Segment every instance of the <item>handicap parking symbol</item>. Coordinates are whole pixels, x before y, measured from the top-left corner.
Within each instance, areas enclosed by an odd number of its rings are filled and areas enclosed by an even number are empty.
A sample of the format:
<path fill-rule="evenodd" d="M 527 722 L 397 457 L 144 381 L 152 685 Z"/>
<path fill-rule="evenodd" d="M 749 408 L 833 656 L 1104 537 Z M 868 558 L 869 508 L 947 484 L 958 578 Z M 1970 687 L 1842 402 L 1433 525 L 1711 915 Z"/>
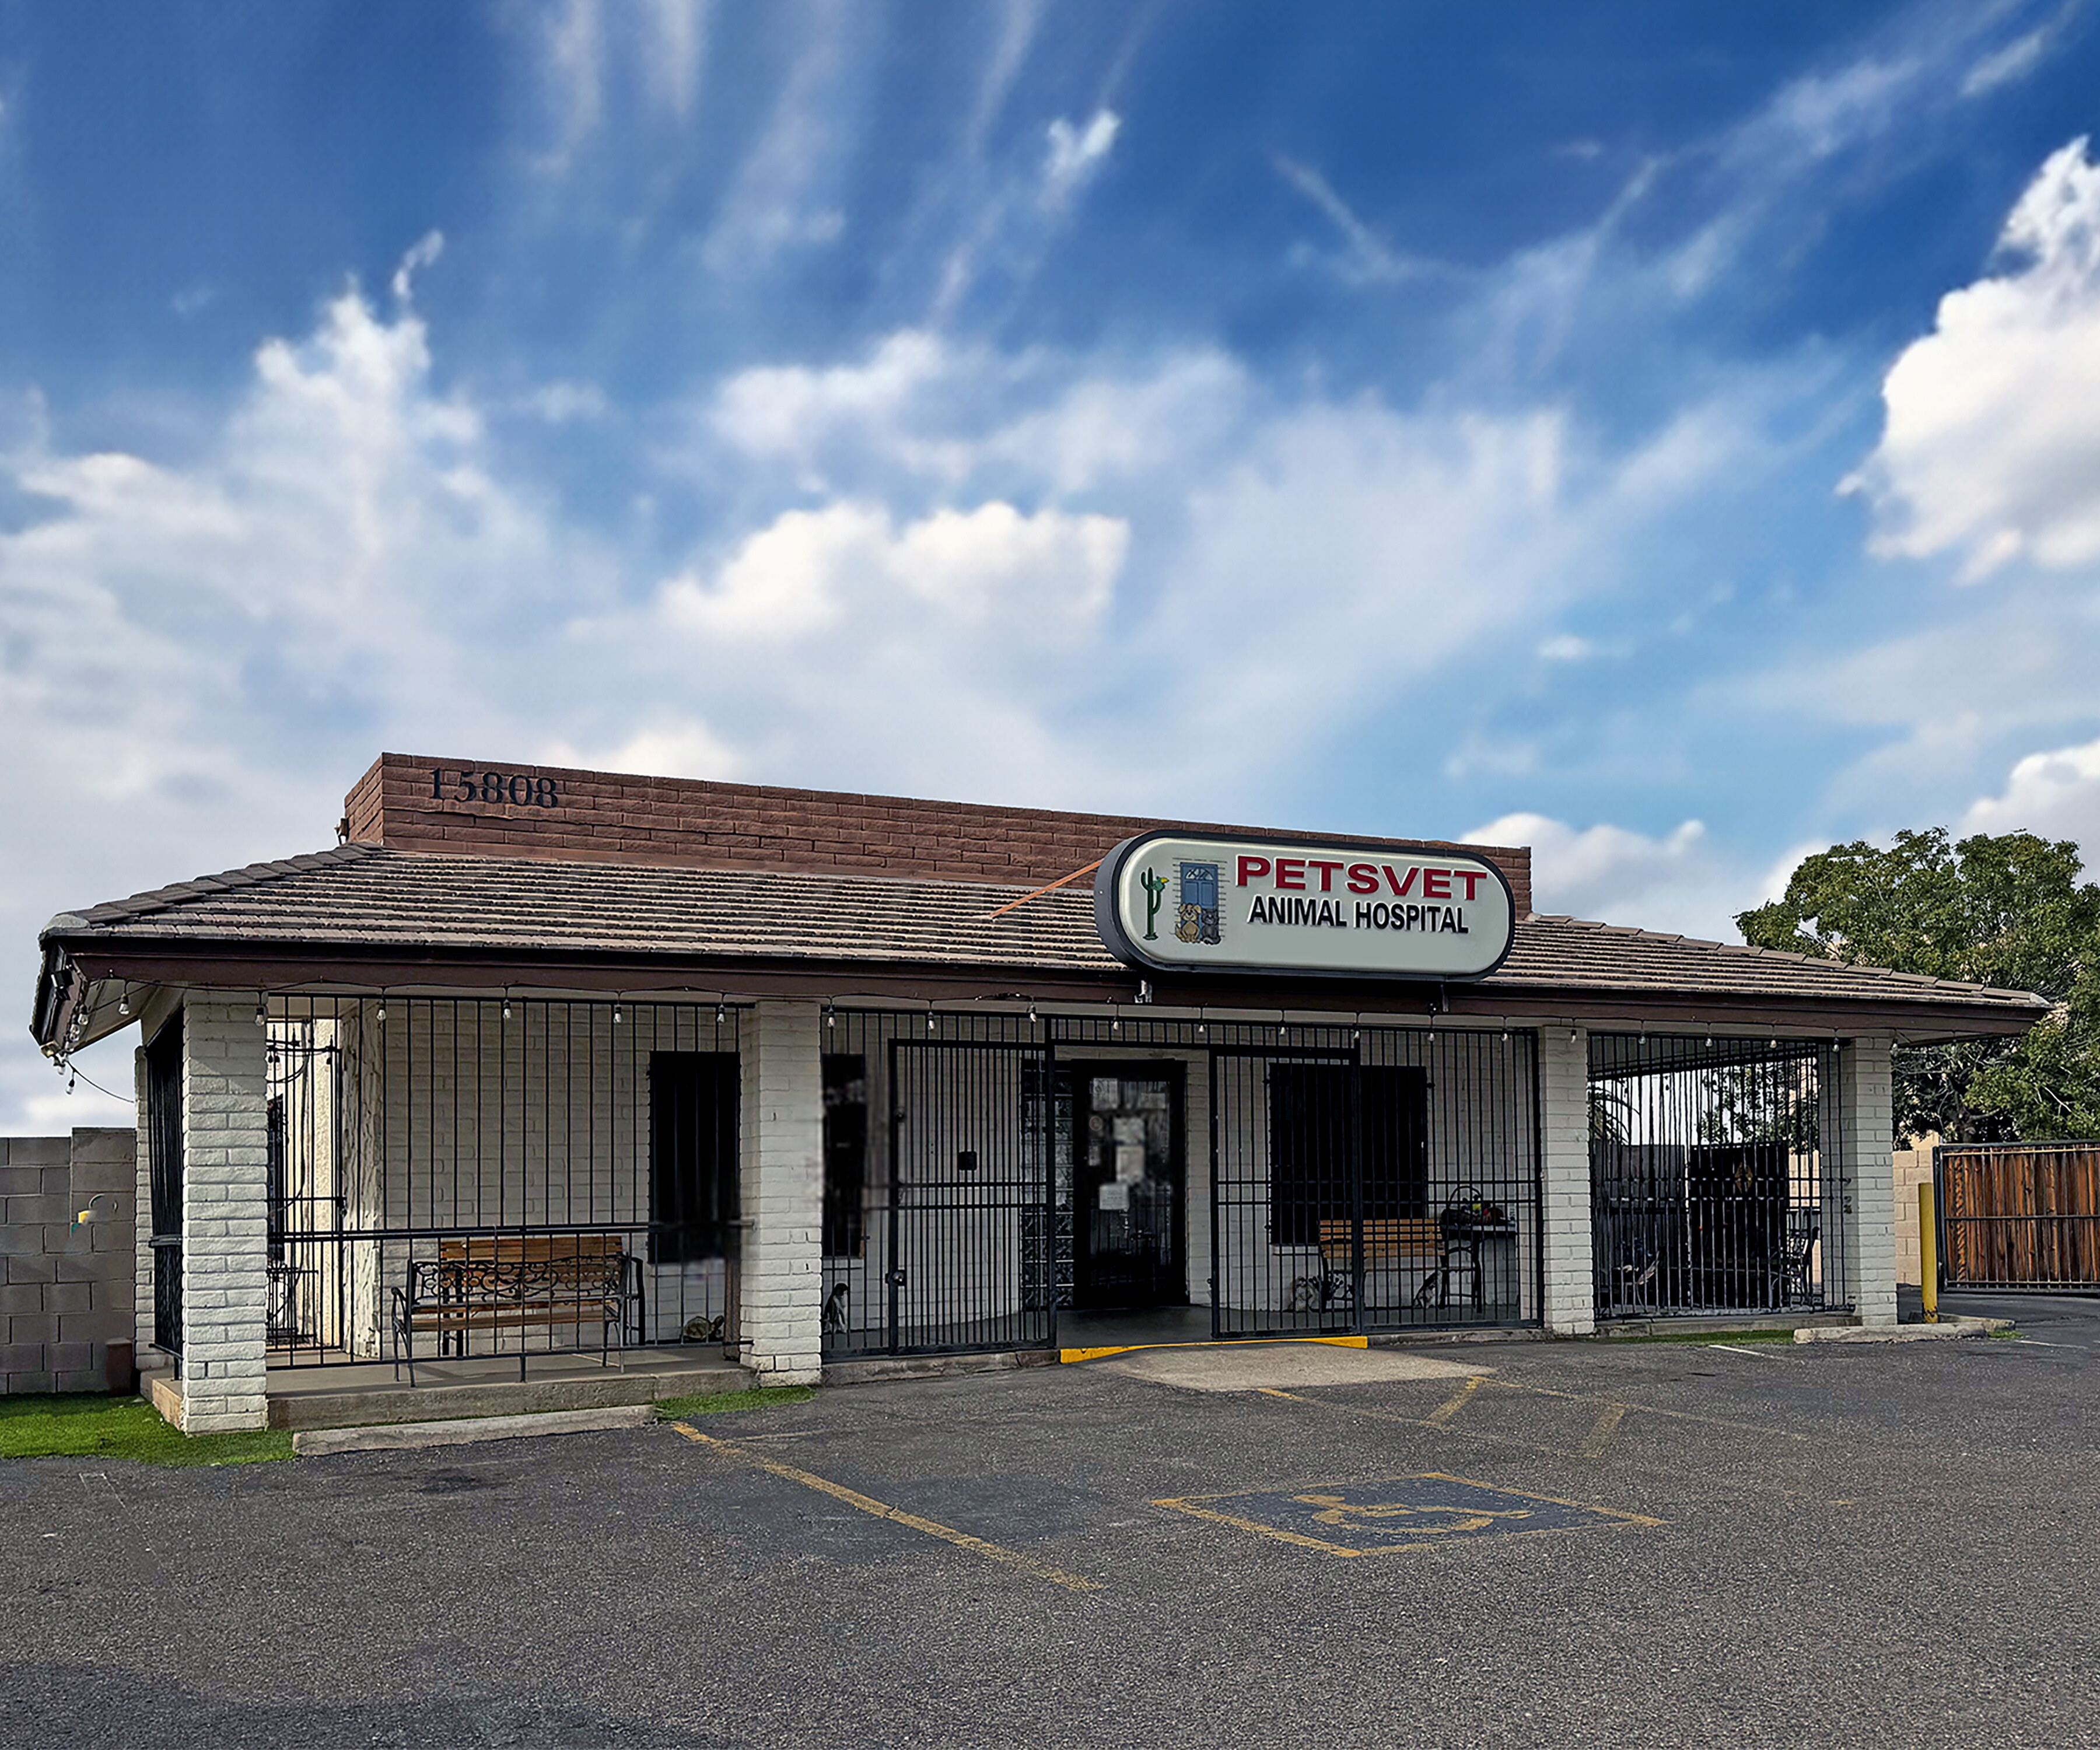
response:
<path fill-rule="evenodd" d="M 1440 1472 L 1352 1484 L 1324 1484 L 1304 1490 L 1260 1492 L 1165 1499 L 1153 1504 L 1289 1543 L 1339 1556 L 1355 1557 L 1441 1547 L 1463 1541 L 1585 1529 L 1624 1529 L 1659 1525 L 1663 1522 L 1648 1516 L 1506 1489 Z"/>

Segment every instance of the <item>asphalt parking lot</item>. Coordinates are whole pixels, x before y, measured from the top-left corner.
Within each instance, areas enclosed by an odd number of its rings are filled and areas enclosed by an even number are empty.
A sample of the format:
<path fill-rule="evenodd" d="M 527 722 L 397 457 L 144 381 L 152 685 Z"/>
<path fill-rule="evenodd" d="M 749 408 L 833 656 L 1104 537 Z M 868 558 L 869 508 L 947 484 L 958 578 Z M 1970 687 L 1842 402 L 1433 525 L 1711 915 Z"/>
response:
<path fill-rule="evenodd" d="M 194 1471 L 51 1458 L 0 1466 L 0 1740 L 11 1745 L 704 1746 L 2064 1745 L 2094 1742 L 2100 1644 L 2100 1316 L 2089 1302 L 2019 1305 L 2032 1338 L 1885 1346 L 1479 1344 L 1422 1351 L 1218 1351 L 823 1391 L 810 1402 L 635 1431 Z"/>

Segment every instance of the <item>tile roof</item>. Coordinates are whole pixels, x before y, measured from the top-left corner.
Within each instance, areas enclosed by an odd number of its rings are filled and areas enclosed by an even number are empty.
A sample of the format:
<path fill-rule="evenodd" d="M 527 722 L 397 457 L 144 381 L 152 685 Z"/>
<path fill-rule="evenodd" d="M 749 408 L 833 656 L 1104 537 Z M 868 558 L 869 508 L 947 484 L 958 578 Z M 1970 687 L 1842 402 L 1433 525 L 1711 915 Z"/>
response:
<path fill-rule="evenodd" d="M 351 844 L 203 878 L 55 918 L 44 932 L 47 944 L 205 948 L 238 944 L 339 950 L 545 954 L 899 965 L 1007 973 L 1104 974 L 1123 970 L 1096 936 L 1088 884 L 1045 893 L 995 917 L 1024 890 L 1005 885 L 767 871 L 711 870 L 437 854 Z M 2032 994 L 1556 916 L 1529 915 L 1518 922 L 1512 954 L 1476 990 L 1651 993 L 1695 998 L 1925 1007 L 2032 1018 L 2047 1006 Z"/>

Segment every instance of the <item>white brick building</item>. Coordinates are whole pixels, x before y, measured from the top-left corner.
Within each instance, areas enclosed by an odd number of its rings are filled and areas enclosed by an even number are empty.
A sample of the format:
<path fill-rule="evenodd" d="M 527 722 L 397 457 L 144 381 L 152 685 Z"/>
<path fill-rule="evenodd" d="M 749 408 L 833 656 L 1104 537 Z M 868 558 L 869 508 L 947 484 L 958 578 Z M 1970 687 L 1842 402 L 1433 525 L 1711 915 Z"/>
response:
<path fill-rule="evenodd" d="M 1157 822 L 385 756 L 351 793 L 338 847 L 60 916 L 46 929 L 34 1024 L 55 1056 L 135 1024 L 140 1034 L 137 1343 L 164 1406 L 196 1430 L 295 1420 L 315 1378 L 401 1386 L 446 1413 L 501 1375 L 562 1402 L 648 1392 L 687 1357 L 781 1382 L 815 1380 L 824 1366 L 968 1350 L 1016 1355 L 1134 1342 L 1529 1327 L 1572 1336 L 1624 1318 L 1895 1317 L 1888 1052 L 1892 1042 L 2018 1032 L 2042 1011 L 2032 997 L 1534 915 L 1524 850 L 1326 837 L 1274 866 L 1275 900 L 1220 897 L 1218 866 L 1187 861 L 1157 950 L 1097 919 L 1087 878 L 1105 852 Z M 1269 962 L 1245 947 L 1269 904 L 1326 963 Z M 1458 937 L 1489 917 L 1497 883 L 1508 899 L 1500 959 Z M 1245 828 L 1179 827 L 1177 843 L 1276 844 Z M 1146 869 L 1145 942 L 1168 882 Z"/>

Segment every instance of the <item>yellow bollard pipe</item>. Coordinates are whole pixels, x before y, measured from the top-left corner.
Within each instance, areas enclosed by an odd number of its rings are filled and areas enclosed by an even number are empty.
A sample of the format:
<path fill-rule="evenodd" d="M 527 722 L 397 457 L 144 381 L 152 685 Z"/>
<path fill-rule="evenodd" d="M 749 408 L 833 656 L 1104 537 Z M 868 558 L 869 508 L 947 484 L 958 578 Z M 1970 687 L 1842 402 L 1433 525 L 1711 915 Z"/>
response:
<path fill-rule="evenodd" d="M 1934 1184 L 1928 1179 L 1918 1186 L 1920 1255 L 1924 1322 L 1939 1323 L 1938 1297 L 1939 1267 Z"/>

